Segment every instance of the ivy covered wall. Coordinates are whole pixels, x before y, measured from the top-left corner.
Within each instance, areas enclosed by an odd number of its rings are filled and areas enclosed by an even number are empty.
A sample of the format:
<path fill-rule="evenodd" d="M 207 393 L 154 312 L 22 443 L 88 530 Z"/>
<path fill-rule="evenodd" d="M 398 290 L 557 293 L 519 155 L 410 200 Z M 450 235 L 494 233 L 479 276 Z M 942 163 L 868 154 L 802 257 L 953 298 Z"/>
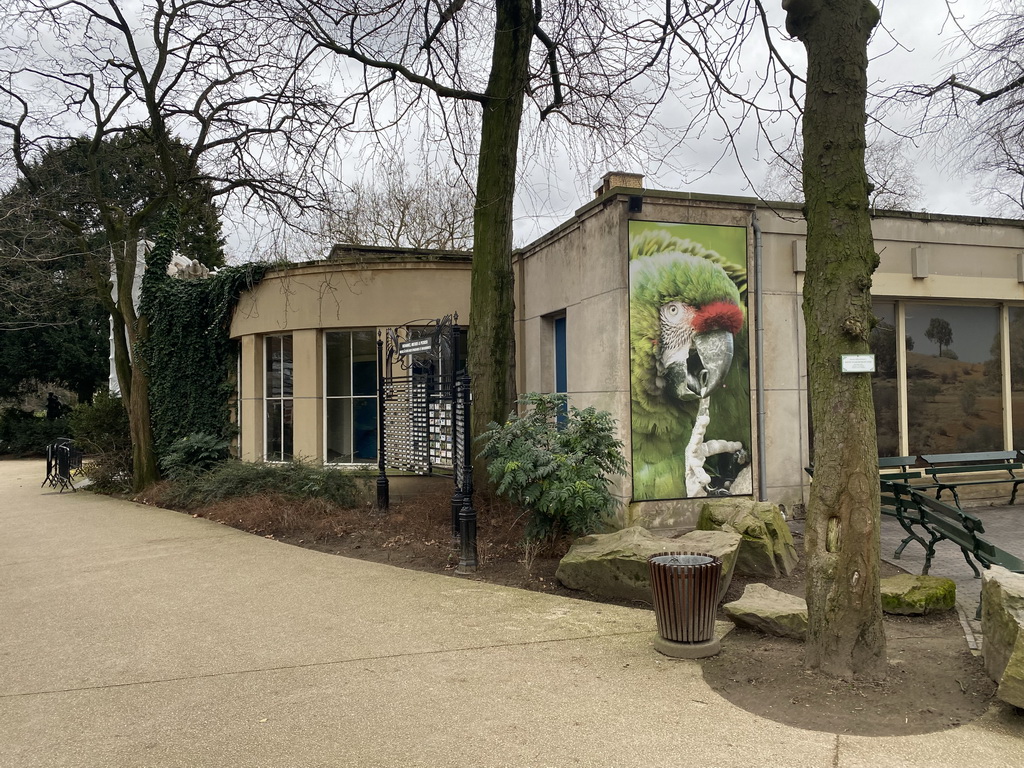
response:
<path fill-rule="evenodd" d="M 242 292 L 257 285 L 271 265 L 256 263 L 224 268 L 204 279 L 177 279 L 166 275 L 171 253 L 169 249 L 157 247 L 149 254 L 142 290 L 142 309 L 149 322 L 148 338 L 137 352 L 143 356 L 148 369 L 150 383 L 149 394 L 156 452 L 161 457 L 175 440 L 196 433 L 204 433 L 222 438 L 234 437 L 236 429 L 230 417 L 239 344 L 228 336 L 232 314 Z"/>

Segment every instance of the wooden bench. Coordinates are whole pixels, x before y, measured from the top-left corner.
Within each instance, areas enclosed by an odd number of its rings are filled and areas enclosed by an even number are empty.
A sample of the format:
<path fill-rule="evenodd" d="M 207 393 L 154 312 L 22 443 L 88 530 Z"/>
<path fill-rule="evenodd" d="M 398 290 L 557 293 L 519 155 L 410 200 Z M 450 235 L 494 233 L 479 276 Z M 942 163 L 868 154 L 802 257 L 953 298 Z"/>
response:
<path fill-rule="evenodd" d="M 1024 476 L 1019 476 L 1014 473 L 1024 469 L 1024 463 L 1018 460 L 1016 451 L 992 451 L 986 452 L 943 454 L 924 454 L 919 457 L 926 465 L 922 470 L 931 479 L 932 485 L 936 490 L 936 499 L 941 499 L 943 490 L 950 490 L 957 506 L 961 506 L 957 488 L 970 485 L 991 485 L 1008 483 L 1012 484 L 1012 491 L 1008 505 L 1014 504 L 1019 485 L 1024 483 Z"/>
<path fill-rule="evenodd" d="M 935 546 L 939 541 L 948 540 L 959 546 L 976 578 L 980 578 L 980 573 L 971 558 L 986 568 L 997 565 L 1017 573 L 1024 573 L 1024 559 L 1000 549 L 982 536 L 984 528 L 979 518 L 942 501 L 907 487 L 912 502 L 917 508 L 920 524 L 930 535 L 922 574 L 927 574 L 934 556 Z M 982 608 L 980 602 L 975 617 L 980 619 Z"/>

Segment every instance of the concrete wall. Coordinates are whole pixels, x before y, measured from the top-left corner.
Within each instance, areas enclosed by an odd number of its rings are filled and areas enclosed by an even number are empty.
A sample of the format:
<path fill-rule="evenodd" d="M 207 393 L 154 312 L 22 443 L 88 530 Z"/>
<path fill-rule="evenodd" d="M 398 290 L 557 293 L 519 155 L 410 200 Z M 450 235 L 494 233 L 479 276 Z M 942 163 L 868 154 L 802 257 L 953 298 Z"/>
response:
<path fill-rule="evenodd" d="M 768 206 L 749 199 L 617 188 L 582 207 L 572 219 L 524 249 L 517 264 L 518 352 L 518 384 L 520 391 L 552 391 L 551 316 L 565 313 L 568 339 L 568 388 L 574 404 L 608 409 L 619 422 L 619 436 L 630 456 L 629 312 L 628 307 L 628 220 L 743 226 L 748 227 L 748 265 L 753 467 L 755 490 L 763 480 L 766 499 L 791 508 L 805 502 L 810 428 L 801 295 L 805 254 L 805 225 L 798 206 L 783 204 Z M 880 299 L 923 298 L 978 301 L 1024 301 L 1024 224 L 1012 221 L 885 212 L 874 217 L 873 228 L 881 263 L 874 277 L 873 295 Z M 624 504 L 620 522 L 660 527 L 686 527 L 694 525 L 702 500 L 680 500 Z M 755 218 L 762 233 L 760 270 L 763 335 L 763 401 L 756 398 L 756 311 Z M 627 477 L 617 484 L 617 492 L 625 503 L 631 498 L 631 483 Z M 643 194 L 642 211 L 629 213 L 629 196 Z M 763 411 L 764 430 L 757 433 L 757 410 Z"/>
<path fill-rule="evenodd" d="M 725 202 L 656 196 L 647 192 L 641 213 L 629 213 L 628 198 L 644 190 L 620 188 L 579 209 L 574 219 L 522 250 L 517 266 L 518 354 L 518 386 L 520 391 L 552 391 L 551 316 L 565 312 L 567 341 L 567 384 L 572 403 L 578 407 L 592 406 L 611 412 L 618 422 L 618 437 L 623 441 L 625 456 L 631 456 L 630 413 L 630 360 L 628 271 L 628 222 L 632 220 L 740 226 L 749 226 L 754 206 Z M 629 503 L 633 491 L 629 476 L 617 481 L 616 492 L 623 502 L 619 521 L 622 525 L 639 524 L 657 528 L 693 526 L 702 500 L 678 500 Z M 753 254 L 753 231 L 748 229 L 748 253 Z M 753 347 L 749 352 L 753 366 Z"/>

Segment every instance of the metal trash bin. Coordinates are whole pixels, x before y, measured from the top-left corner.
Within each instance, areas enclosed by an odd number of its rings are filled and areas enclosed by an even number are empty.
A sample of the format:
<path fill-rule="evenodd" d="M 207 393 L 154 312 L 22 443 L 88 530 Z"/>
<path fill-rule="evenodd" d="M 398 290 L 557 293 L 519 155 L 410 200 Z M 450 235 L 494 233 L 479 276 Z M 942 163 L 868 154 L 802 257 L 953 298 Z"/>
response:
<path fill-rule="evenodd" d="M 682 658 L 700 658 L 717 654 L 720 649 L 720 643 L 714 634 L 722 561 L 717 557 L 700 553 L 659 553 L 648 558 L 654 608 L 659 632 L 654 642 L 655 648 L 663 654 Z"/>

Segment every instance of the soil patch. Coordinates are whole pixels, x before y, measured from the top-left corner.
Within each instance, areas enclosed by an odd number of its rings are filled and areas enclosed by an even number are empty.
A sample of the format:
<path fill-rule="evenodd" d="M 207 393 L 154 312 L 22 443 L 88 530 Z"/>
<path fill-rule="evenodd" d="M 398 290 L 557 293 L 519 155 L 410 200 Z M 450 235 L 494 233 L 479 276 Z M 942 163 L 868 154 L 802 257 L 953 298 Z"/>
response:
<path fill-rule="evenodd" d="M 737 629 L 725 637 L 720 655 L 701 661 L 706 681 L 719 694 L 741 708 L 771 720 L 806 729 L 871 736 L 912 734 L 936 731 L 966 723 L 984 713 L 992 700 L 995 686 L 984 673 L 980 658 L 969 651 L 956 613 L 926 617 L 886 617 L 889 673 L 885 682 L 846 683 L 802 669 L 802 643 Z M 449 496 L 444 492 L 396 503 L 384 515 L 370 508 L 341 510 L 316 502 L 296 502 L 270 496 L 233 500 L 190 512 L 272 539 L 328 553 L 431 572 L 453 574 L 458 563 L 457 540 L 453 537 Z M 478 507 L 478 570 L 474 575 L 458 577 L 589 600 L 599 599 L 561 586 L 553 575 L 569 542 L 560 542 L 542 553 L 523 547 L 524 518 L 506 503 L 481 501 Z M 768 582 L 773 588 L 803 596 L 804 584 L 802 567 L 790 576 Z M 750 579 L 736 577 L 726 600 L 736 599 Z M 159 489 L 140 501 L 160 504 Z M 891 575 L 901 570 L 882 562 L 883 575 Z M 620 603 L 651 610 L 650 603 Z"/>

